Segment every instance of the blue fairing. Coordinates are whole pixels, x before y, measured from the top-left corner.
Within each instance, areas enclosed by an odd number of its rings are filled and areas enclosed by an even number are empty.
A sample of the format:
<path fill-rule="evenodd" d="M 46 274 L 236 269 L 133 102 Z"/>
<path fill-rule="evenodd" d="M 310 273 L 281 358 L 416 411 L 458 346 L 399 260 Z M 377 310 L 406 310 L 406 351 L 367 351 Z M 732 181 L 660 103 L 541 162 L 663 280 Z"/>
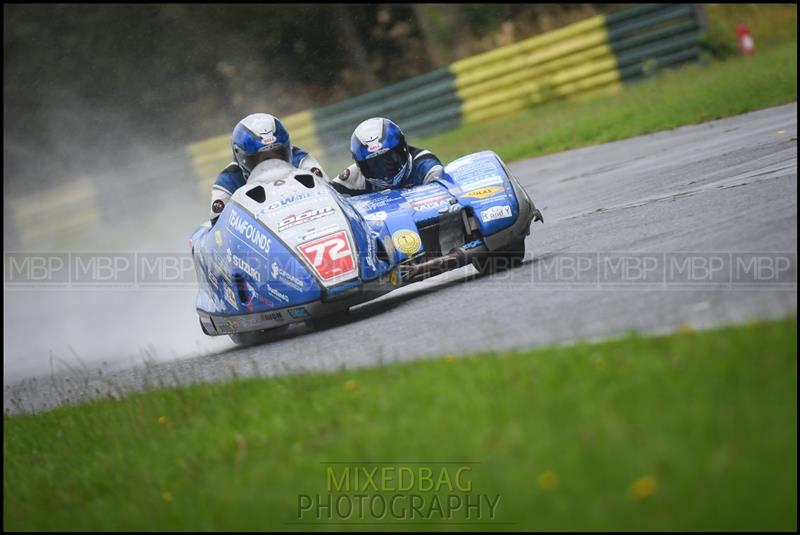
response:
<path fill-rule="evenodd" d="M 518 216 L 518 204 L 505 167 L 496 154 L 489 150 L 458 159 L 445 167 L 445 178 L 429 184 L 404 189 L 388 190 L 352 197 L 348 200 L 375 228 L 384 227 L 392 237 L 406 230 L 417 234 L 420 228 L 436 223 L 443 212 L 452 209 L 454 204 L 459 204 L 475 217 L 482 235 L 489 236 L 512 225 Z M 409 254 L 397 250 L 400 262 L 424 252 L 424 245 L 420 244 L 420 248 L 416 252 Z"/>
<path fill-rule="evenodd" d="M 354 208 L 363 215 L 373 229 L 381 232 L 386 236 L 391 237 L 390 242 L 396 241 L 395 237 L 400 235 L 403 231 L 417 234 L 416 211 L 407 200 L 406 194 L 412 190 L 384 190 L 376 193 L 362 195 L 348 199 Z M 425 250 L 420 243 L 420 248 L 412 254 L 407 254 L 393 247 L 397 261 L 401 262 Z M 430 194 L 437 188 L 442 189 L 433 184 L 425 187 Z"/>
<path fill-rule="evenodd" d="M 372 280 L 383 275 L 394 267 L 394 262 L 384 262 L 377 259 L 376 241 L 383 241 L 386 237 L 386 230 L 371 226 L 363 217 L 349 202 L 334 191 L 339 201 L 338 203 L 347 218 L 356 243 L 358 254 L 360 278 L 364 281 Z"/>
<path fill-rule="evenodd" d="M 198 295 L 197 308 L 213 313 L 242 314 L 270 310 L 314 301 L 320 299 L 321 289 L 315 279 L 286 247 L 286 246 L 249 214 L 233 202 L 222 211 L 218 224 L 209 231 L 200 228 L 193 238 L 199 238 L 195 245 L 196 251 L 205 251 L 204 255 L 196 254 L 197 275 L 205 291 Z"/>
<path fill-rule="evenodd" d="M 511 185 L 506 167 L 493 151 L 484 151 L 462 157 L 445 166 L 445 172 L 457 187 L 457 196 L 461 205 L 471 210 L 474 215 L 483 236 L 489 236 L 512 225 L 517 219 L 519 211 L 518 201 Z"/>

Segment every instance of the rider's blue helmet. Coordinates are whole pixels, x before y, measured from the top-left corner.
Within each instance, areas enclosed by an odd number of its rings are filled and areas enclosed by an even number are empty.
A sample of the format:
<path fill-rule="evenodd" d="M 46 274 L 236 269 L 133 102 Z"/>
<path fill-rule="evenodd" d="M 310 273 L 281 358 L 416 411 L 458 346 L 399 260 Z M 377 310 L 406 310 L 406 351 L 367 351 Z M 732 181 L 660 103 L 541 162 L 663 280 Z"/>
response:
<path fill-rule="evenodd" d="M 381 189 L 396 187 L 402 183 L 411 173 L 412 159 L 402 130 L 391 120 L 384 118 L 371 118 L 359 124 L 351 137 L 351 152 L 355 162 L 367 181 Z"/>
<path fill-rule="evenodd" d="M 291 163 L 292 146 L 288 132 L 280 120 L 271 114 L 261 113 L 249 115 L 237 123 L 232 134 L 232 146 L 234 158 L 242 170 L 244 177 L 247 178 L 256 165 L 266 160 L 273 159 L 280 159 Z"/>

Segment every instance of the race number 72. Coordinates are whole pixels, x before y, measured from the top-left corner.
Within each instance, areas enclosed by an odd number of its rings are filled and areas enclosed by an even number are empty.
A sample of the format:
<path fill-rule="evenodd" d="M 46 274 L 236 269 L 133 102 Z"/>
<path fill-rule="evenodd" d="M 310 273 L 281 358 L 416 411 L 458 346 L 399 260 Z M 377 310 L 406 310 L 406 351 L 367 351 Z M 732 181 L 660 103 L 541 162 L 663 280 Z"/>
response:
<path fill-rule="evenodd" d="M 353 272 L 355 268 L 351 248 L 345 231 L 340 231 L 331 235 L 299 245 L 300 251 L 313 266 L 321 278 L 326 281 L 345 274 Z"/>

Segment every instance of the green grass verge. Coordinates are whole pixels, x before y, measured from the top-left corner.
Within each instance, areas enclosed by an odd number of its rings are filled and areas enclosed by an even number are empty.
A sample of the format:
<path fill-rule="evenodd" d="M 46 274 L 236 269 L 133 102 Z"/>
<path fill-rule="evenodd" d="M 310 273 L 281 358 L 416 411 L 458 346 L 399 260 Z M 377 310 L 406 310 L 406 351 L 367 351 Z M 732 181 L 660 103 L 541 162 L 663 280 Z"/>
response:
<path fill-rule="evenodd" d="M 475 497 L 500 495 L 493 524 L 435 524 L 416 517 L 417 524 L 387 524 L 408 529 L 456 528 L 608 530 L 652 529 L 667 530 L 796 530 L 797 440 L 797 323 L 791 319 L 651 338 L 632 335 L 613 341 L 462 358 L 443 358 L 369 369 L 165 389 L 36 414 L 4 418 L 4 529 L 232 529 L 343 529 L 343 524 L 297 524 L 300 495 L 327 495 L 327 469 L 344 470 L 332 462 L 397 462 L 395 469 L 429 467 L 438 481 L 444 466 L 455 481 L 457 467 L 470 466 L 458 485 Z M 411 491 L 430 501 L 433 495 L 417 484 Z M 395 510 L 400 516 L 412 514 L 398 500 Z M 489 521 L 488 509 L 483 508 L 480 521 Z M 451 518 L 467 522 L 461 510 Z M 436 496 L 451 495 L 445 485 Z M 302 520 L 316 522 L 313 511 Z M 443 466 L 430 461 L 456 462 Z M 382 496 L 403 495 L 387 491 Z"/>
<path fill-rule="evenodd" d="M 793 38 L 760 50 L 751 58 L 737 58 L 663 71 L 651 79 L 624 87 L 619 93 L 582 101 L 564 100 L 533 107 L 513 115 L 473 124 L 465 125 L 440 135 L 414 141 L 417 145 L 433 150 L 442 161 L 448 162 L 462 155 L 480 150 L 493 149 L 507 162 L 589 145 L 616 140 L 739 114 L 797 100 L 797 45 L 796 31 Z"/>

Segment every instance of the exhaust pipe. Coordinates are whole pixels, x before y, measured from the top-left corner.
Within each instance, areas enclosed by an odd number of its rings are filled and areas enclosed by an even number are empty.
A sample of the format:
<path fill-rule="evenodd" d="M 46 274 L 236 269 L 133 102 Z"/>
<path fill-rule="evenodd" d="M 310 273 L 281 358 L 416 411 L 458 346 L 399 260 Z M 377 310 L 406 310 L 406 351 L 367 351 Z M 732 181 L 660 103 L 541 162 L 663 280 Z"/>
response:
<path fill-rule="evenodd" d="M 401 274 L 404 281 L 415 282 L 437 275 L 450 270 L 465 266 L 471 262 L 472 258 L 481 253 L 485 253 L 489 250 L 483 243 L 477 246 L 467 249 L 463 246 L 453 249 L 449 254 L 438 257 L 419 264 L 412 264 L 405 266 L 401 266 Z"/>

